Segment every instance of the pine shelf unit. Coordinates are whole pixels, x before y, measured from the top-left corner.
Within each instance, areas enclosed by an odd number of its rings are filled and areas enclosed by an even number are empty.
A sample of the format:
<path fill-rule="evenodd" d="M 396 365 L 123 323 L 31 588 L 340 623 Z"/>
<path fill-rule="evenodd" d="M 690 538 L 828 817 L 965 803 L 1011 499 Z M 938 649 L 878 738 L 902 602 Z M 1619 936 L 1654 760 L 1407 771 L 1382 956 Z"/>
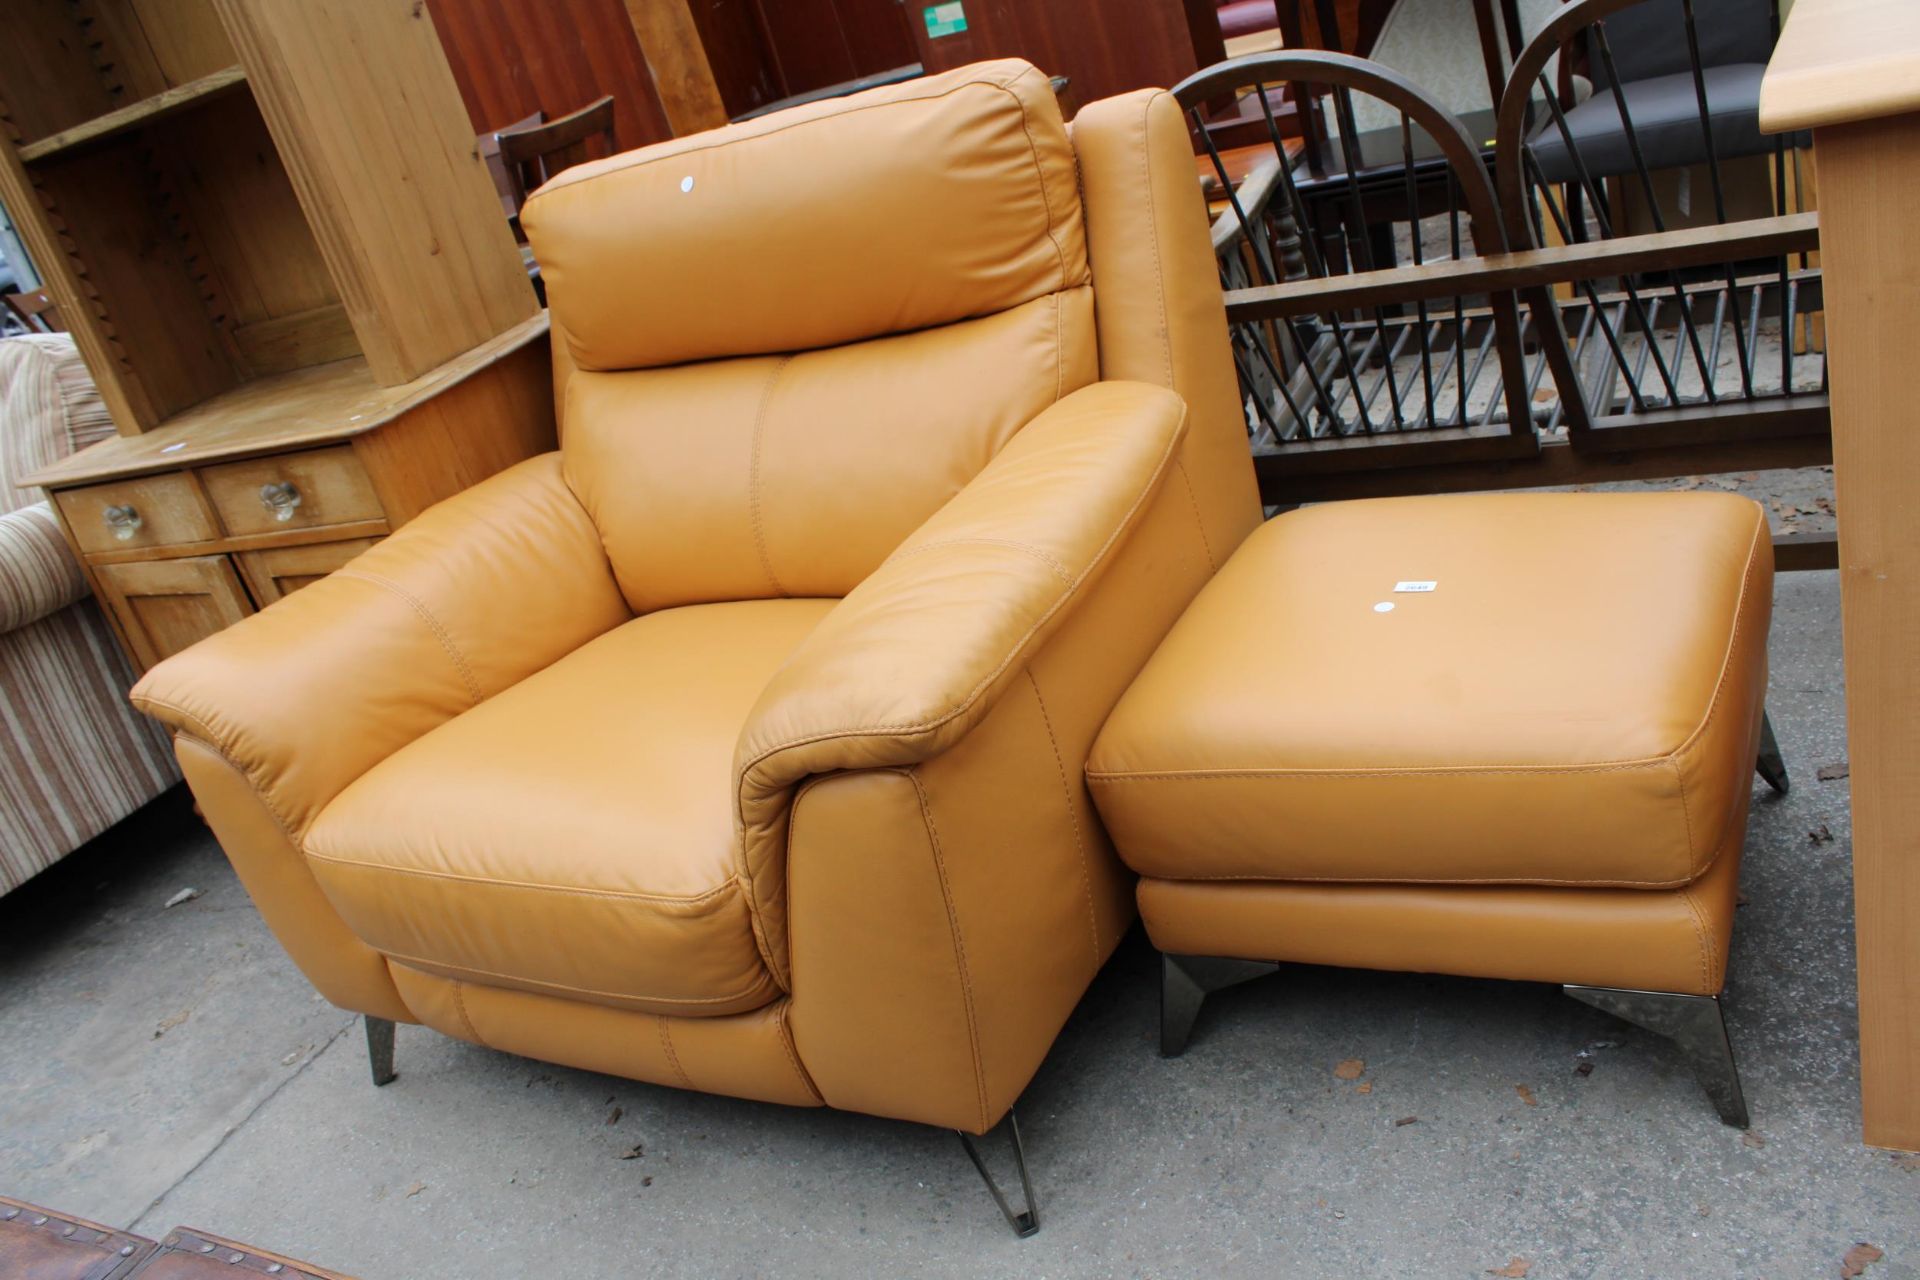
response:
<path fill-rule="evenodd" d="M 245 70 L 236 65 L 224 68 L 112 111 L 19 148 L 20 159 L 28 163 L 98 140 L 110 137 L 192 107 L 200 101 L 245 85 Z"/>
<path fill-rule="evenodd" d="M 0 43 L 0 192 L 125 435 L 154 430 L 183 412 L 261 381 L 330 361 L 361 359 L 377 384 L 401 385 L 525 320 L 538 309 L 425 6 L 406 0 L 26 0 L 8 8 L 8 38 Z"/>
<path fill-rule="evenodd" d="M 26 478 L 49 492 L 69 542 L 136 667 L 145 667 L 334 570 L 436 501 L 555 444 L 547 328 L 426 8 L 419 0 L 14 0 L 0 44 L 0 194 L 122 433 Z"/>

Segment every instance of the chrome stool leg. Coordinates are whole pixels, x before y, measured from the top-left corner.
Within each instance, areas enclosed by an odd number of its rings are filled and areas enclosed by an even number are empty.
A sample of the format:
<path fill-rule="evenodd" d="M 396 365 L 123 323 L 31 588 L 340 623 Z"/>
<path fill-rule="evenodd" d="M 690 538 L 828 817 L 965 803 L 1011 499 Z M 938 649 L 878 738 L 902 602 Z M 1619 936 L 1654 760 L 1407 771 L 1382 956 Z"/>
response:
<path fill-rule="evenodd" d="M 395 1024 L 390 1020 L 363 1015 L 363 1019 L 372 1079 L 375 1086 L 385 1086 L 397 1077 L 394 1065 L 395 1043 Z"/>
<path fill-rule="evenodd" d="M 1164 1058 L 1178 1056 L 1184 1052 L 1205 997 L 1210 993 L 1275 972 L 1279 966 L 1275 963 L 1230 958 L 1180 955 L 1162 953 L 1160 1052 Z"/>
<path fill-rule="evenodd" d="M 1670 1039 L 1680 1048 L 1726 1125 L 1745 1129 L 1750 1122 L 1719 997 L 1569 985 L 1562 988 L 1568 996 Z"/>
<path fill-rule="evenodd" d="M 1789 792 L 1790 780 L 1768 715 L 1763 711 L 1762 733 L 1756 763 L 1756 771 L 1775 793 L 1784 795 Z"/>
<path fill-rule="evenodd" d="M 1012 1146 L 1026 1206 L 1024 1210 L 1016 1211 L 1010 1204 L 987 1167 L 973 1136 L 961 1130 L 955 1132 L 995 1202 L 1018 1237 L 1027 1238 L 1037 1233 L 1039 1226 L 1037 1201 L 1030 1178 L 1016 1115 L 1010 1107 L 1004 1123 L 1011 1136 Z"/>

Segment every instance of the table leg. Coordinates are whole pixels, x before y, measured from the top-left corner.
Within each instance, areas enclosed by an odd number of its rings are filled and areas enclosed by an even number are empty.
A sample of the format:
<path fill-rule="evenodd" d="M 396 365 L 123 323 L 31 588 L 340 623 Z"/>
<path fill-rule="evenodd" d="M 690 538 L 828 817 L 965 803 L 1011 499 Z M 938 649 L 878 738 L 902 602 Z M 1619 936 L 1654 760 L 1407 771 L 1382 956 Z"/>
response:
<path fill-rule="evenodd" d="M 1912 340 L 1920 331 L 1920 249 L 1914 233 L 1913 210 L 1920 206 L 1920 113 L 1821 127 L 1814 137 L 1822 187 L 1821 238 L 1829 345 L 1853 830 L 1864 1139 L 1869 1145 L 1920 1149 L 1920 654 L 1920 432 L 1914 429 Z"/>

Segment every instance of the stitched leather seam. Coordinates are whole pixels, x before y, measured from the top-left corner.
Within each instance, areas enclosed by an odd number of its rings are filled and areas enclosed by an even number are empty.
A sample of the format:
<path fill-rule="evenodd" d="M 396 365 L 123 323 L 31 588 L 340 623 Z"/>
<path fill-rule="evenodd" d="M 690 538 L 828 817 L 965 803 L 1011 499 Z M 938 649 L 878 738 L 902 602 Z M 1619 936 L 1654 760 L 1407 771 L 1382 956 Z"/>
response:
<path fill-rule="evenodd" d="M 461 1021 L 473 1042 L 484 1047 L 489 1047 L 472 1020 L 464 998 L 464 984 L 458 979 L 449 979 L 452 988 L 455 1007 Z"/>
<path fill-rule="evenodd" d="M 1069 278 L 1064 249 L 1056 235 L 1050 194 L 1047 189 L 1046 172 L 1038 154 L 1038 147 L 1031 129 L 1026 102 L 1009 87 L 1011 82 L 993 85 L 1013 99 L 1019 109 L 1023 131 L 1027 139 L 1043 204 L 1047 236 L 1055 249 L 1059 268 L 1061 289 L 1068 287 Z M 1023 78 L 1029 73 L 1024 69 L 1014 80 Z"/>
<path fill-rule="evenodd" d="M 815 787 L 824 781 L 822 777 L 817 776 L 809 779 L 797 788 L 787 812 L 787 850 L 791 850 L 799 844 L 798 830 L 803 802 Z M 785 960 L 785 973 L 790 985 L 799 921 L 790 911 L 785 928 L 786 953 Z M 792 892 L 791 857 L 785 863 L 787 875 L 789 900 Z M 763 956 L 771 960 L 771 949 L 763 943 Z M 756 939 L 760 938 L 756 914 Z M 780 981 L 780 975 L 776 973 L 776 982 Z M 744 847 L 740 853 L 744 861 Z"/>
<path fill-rule="evenodd" d="M 974 995 L 959 918 L 928 797 L 922 781 L 914 770 L 905 770 L 905 774 L 916 791 L 947 916 L 961 984 L 976 1085 L 981 1132 L 989 1128 L 987 1093 Z"/>
<path fill-rule="evenodd" d="M 1062 291 L 1057 291 L 1053 294 L 1054 312 L 1054 340 L 1056 359 L 1056 404 L 1064 395 L 1064 324 L 1062 312 Z"/>
<path fill-rule="evenodd" d="M 363 570 L 346 569 L 337 571 L 335 576 L 365 581 L 390 591 L 406 602 L 428 627 L 450 659 L 476 705 L 484 701 L 484 695 L 469 665 L 445 628 L 427 606 L 412 593 L 389 579 Z"/>
<path fill-rule="evenodd" d="M 1563 886 L 1580 888 L 1654 890 L 1677 889 L 1692 884 L 1693 880 L 1652 880 L 1528 877 L 1449 877 L 1444 879 L 1386 876 L 1342 875 L 1338 876 L 1286 875 L 1266 875 L 1247 873 L 1196 874 L 1183 873 L 1177 876 L 1142 873 L 1153 879 L 1169 883 L 1242 881 L 1250 883 L 1273 884 L 1299 883 L 1306 884 L 1406 885 L 1423 886 L 1475 885 L 1524 887 L 1533 886 Z"/>
<path fill-rule="evenodd" d="M 1687 795 L 1687 787 L 1685 774 L 1676 755 L 1672 761 L 1680 805 L 1682 811 L 1686 842 L 1686 855 L 1683 870 L 1691 880 L 1699 874 L 1695 868 L 1695 837 Z"/>
<path fill-rule="evenodd" d="M 1699 947 L 1703 990 L 1709 992 L 1715 990 L 1712 969 L 1712 952 L 1706 927 L 1698 906 L 1689 887 L 1680 890 L 1680 897 L 1688 912 Z"/>
<path fill-rule="evenodd" d="M 1047 708 L 1031 666 L 1025 672 L 1033 690 L 1050 743 L 1062 787 L 1081 870 L 1093 948 L 1092 956 L 1094 969 L 1098 970 L 1100 959 L 1100 941 L 1097 912 L 1094 899 L 1088 855 L 1074 803 L 1072 789 Z"/>
<path fill-rule="evenodd" d="M 597 890 L 540 884 L 426 869 L 396 866 L 340 857 L 304 849 L 305 855 L 311 859 L 336 865 L 380 872 L 436 878 L 487 887 L 531 890 L 579 897 L 651 903 L 668 906 L 695 906 L 736 890 L 738 886 L 738 876 L 732 876 L 714 888 L 699 894 L 686 896 L 654 894 L 636 891 Z"/>
<path fill-rule="evenodd" d="M 1575 765 L 1476 765 L 1367 769 L 1224 769 L 1145 772 L 1127 771 L 1087 771 L 1089 781 L 1103 784 L 1138 781 L 1237 780 L 1259 781 L 1341 779 L 1386 779 L 1429 776 L 1553 776 L 1658 769 L 1672 764 L 1670 755 L 1631 761 Z"/>
<path fill-rule="evenodd" d="M 1026 74 L 1025 70 L 1005 81 L 986 79 L 967 80 L 937 94 L 910 97 L 844 109 L 831 114 L 792 122 L 745 136 L 732 136 L 654 157 L 643 157 L 635 152 L 627 162 L 577 173 L 570 179 L 564 174 L 544 185 L 527 199 L 530 205 L 538 197 L 613 174 L 677 160 L 734 145 L 748 143 L 809 125 L 842 119 L 848 116 L 890 107 L 914 105 L 937 101 L 973 87 L 990 87 L 1005 90 L 1008 84 Z"/>
<path fill-rule="evenodd" d="M 654 1015 L 658 1027 L 660 1041 L 667 1060 L 675 1074 L 687 1089 L 694 1090 L 695 1086 L 681 1064 L 673 1045 L 667 1017 L 660 1015 Z"/>
<path fill-rule="evenodd" d="M 156 718 L 153 708 L 169 711 L 181 719 L 190 722 L 192 726 L 200 731 L 200 737 L 193 739 L 226 758 L 224 752 L 213 744 L 219 735 L 197 714 L 170 702 L 147 695 L 130 695 L 130 701 L 141 711 Z"/>
<path fill-rule="evenodd" d="M 1020 656 L 1031 639 L 1076 596 L 1118 541 L 1127 533 L 1170 462 L 1180 437 L 1176 431 L 1141 491 L 1104 542 L 1064 592 L 1011 647 L 996 667 L 985 675 L 953 708 L 927 721 L 914 723 L 874 724 L 805 735 L 780 741 L 762 750 L 740 772 L 744 779 L 771 757 L 793 747 L 876 733 L 920 736 L 936 732 L 947 723 L 969 712 L 974 704 Z M 1183 405 L 1181 423 L 1184 427 L 1187 414 Z"/>
<path fill-rule="evenodd" d="M 763 964 L 778 989 L 786 993 L 791 985 L 790 955 L 785 964 L 777 953 L 773 938 L 761 919 L 762 902 L 756 888 L 749 862 L 749 853 L 745 836 L 737 833 L 735 843 L 736 877 L 742 886 L 744 899 L 747 903 L 750 932 Z"/>
<path fill-rule="evenodd" d="M 1192 485 L 1190 474 L 1183 460 L 1176 460 L 1176 467 L 1182 479 L 1196 522 L 1196 526 L 1210 570 L 1217 572 L 1218 568 L 1205 527 L 1204 518 Z"/>
<path fill-rule="evenodd" d="M 783 586 L 774 570 L 764 529 L 761 501 L 761 456 L 767 415 L 778 381 L 795 356 L 789 355 L 777 362 L 770 373 L 758 407 L 752 437 L 748 479 L 750 516 L 755 544 L 763 568 L 776 595 L 783 596 L 790 594 Z"/>
<path fill-rule="evenodd" d="M 1160 256 L 1157 211 L 1151 175 L 1151 150 L 1147 143 L 1151 108 L 1161 94 L 1149 96 L 1143 104 L 1140 119 L 1140 142 L 1142 184 L 1146 194 L 1149 231 L 1147 238 L 1153 256 L 1155 288 L 1159 306 L 1163 353 L 1166 363 L 1166 386 L 1176 391 L 1171 345 L 1171 327 L 1168 312 L 1163 263 Z"/>
<path fill-rule="evenodd" d="M 259 784 L 250 771 L 244 768 L 211 742 L 181 731 L 176 731 L 176 736 L 202 747 L 242 778 L 296 853 L 303 854 L 302 842 L 294 835 L 291 824 L 277 809 L 266 789 Z M 178 708 L 149 699 L 148 701 L 174 711 L 203 729 L 207 728 L 198 718 Z"/>
<path fill-rule="evenodd" d="M 951 547 L 971 545 L 998 546 L 1021 551 L 1046 564 L 1064 583 L 1072 584 L 1072 572 L 1056 557 L 1042 548 L 1023 541 L 982 536 L 957 536 L 919 544 L 909 549 L 897 551 L 888 557 L 884 564 L 907 560 L 930 551 Z"/>
<path fill-rule="evenodd" d="M 1697 728 L 1669 754 L 1676 757 L 1683 755 L 1705 734 L 1720 706 L 1738 646 L 1746 604 L 1758 558 L 1757 553 L 1762 537 L 1770 534 L 1765 517 L 1763 512 L 1757 518 L 1739 594 L 1736 599 L 1733 617 L 1733 625 L 1717 682 L 1706 712 Z"/>
<path fill-rule="evenodd" d="M 673 997 L 605 991 L 490 971 L 474 966 L 408 955 L 384 948 L 376 948 L 391 959 L 430 974 L 438 970 L 500 980 L 503 989 L 515 989 L 510 984 L 518 984 L 606 999 L 673 1005 L 718 1005 L 744 999 L 755 994 L 763 984 L 758 980 L 734 994 L 711 997 Z"/>
<path fill-rule="evenodd" d="M 790 997 L 776 1006 L 774 1014 L 777 1038 L 798 1080 L 809 1095 L 824 1103 L 824 1098 L 801 1064 L 791 1038 L 788 1022 L 788 1018 L 791 1002 Z"/>

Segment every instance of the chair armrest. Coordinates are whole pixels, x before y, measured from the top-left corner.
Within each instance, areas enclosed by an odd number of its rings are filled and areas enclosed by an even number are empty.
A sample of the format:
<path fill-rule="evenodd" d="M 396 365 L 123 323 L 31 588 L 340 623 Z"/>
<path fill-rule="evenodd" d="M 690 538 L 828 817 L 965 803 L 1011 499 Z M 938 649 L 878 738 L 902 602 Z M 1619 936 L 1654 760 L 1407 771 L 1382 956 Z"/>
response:
<path fill-rule="evenodd" d="M 1146 506 L 1174 458 L 1185 429 L 1186 404 L 1170 390 L 1139 383 L 1105 382 L 1082 389 L 1054 404 L 1023 428 L 980 473 L 828 614 L 762 691 L 735 750 L 735 780 L 743 870 L 751 887 L 755 873 L 777 868 L 791 789 L 812 773 L 915 764 L 951 746 L 977 724 L 1106 563 Z"/>
<path fill-rule="evenodd" d="M 437 505 L 344 568 L 152 668 L 131 691 L 134 705 L 219 752 L 241 772 L 296 843 L 323 807 L 357 777 L 413 740 L 632 617 L 612 576 L 597 530 L 562 478 L 558 453 L 527 460 Z"/>
<path fill-rule="evenodd" d="M 0 515 L 0 634 L 8 633 L 88 597 L 87 581 L 60 528 L 50 503 L 38 503 Z"/>

